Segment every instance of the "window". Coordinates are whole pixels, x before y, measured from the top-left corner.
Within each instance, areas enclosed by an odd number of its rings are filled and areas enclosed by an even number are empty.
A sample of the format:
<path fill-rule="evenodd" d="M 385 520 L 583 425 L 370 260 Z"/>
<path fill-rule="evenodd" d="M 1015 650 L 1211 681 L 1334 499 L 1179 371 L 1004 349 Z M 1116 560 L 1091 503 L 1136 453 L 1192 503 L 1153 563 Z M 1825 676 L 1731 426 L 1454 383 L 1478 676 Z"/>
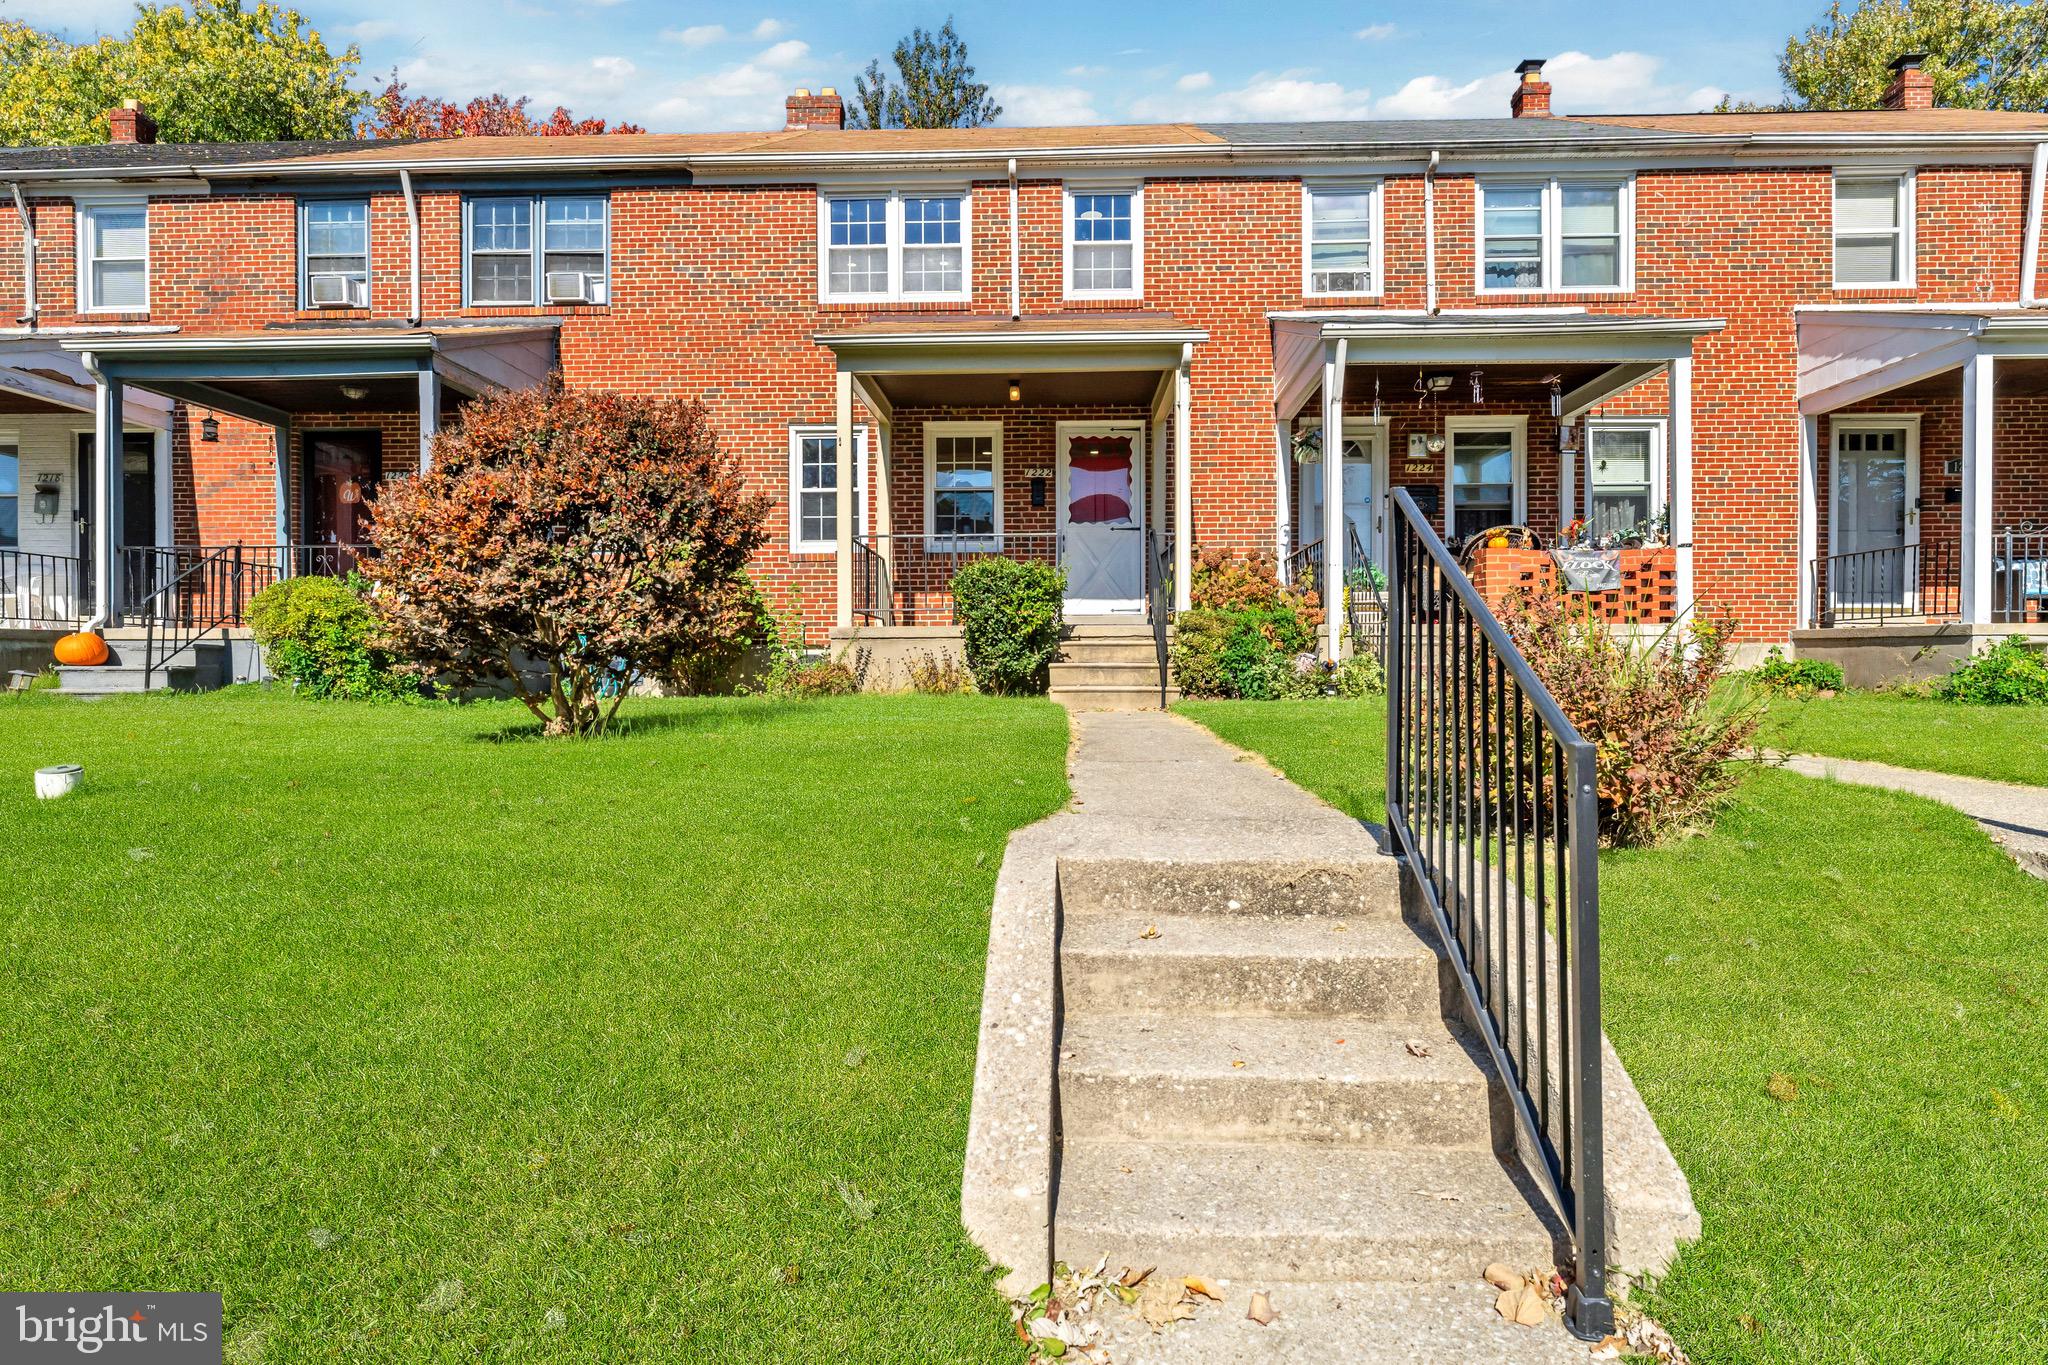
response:
<path fill-rule="evenodd" d="M 1484 183 L 1480 185 L 1478 287 L 1482 292 L 1615 291 L 1632 287 L 1632 183 L 1626 180 L 1552 179 L 1538 182 Z"/>
<path fill-rule="evenodd" d="M 1066 195 L 1067 208 L 1065 240 L 1066 294 L 1069 298 L 1142 296 L 1142 199 L 1139 191 L 1069 191 Z"/>
<path fill-rule="evenodd" d="M 1912 284 L 1911 177 L 1902 175 L 1862 176 L 1838 175 L 1834 182 L 1833 219 L 1834 281 L 1838 288 L 1904 286 Z"/>
<path fill-rule="evenodd" d="M 9 444 L 0 446 L 0 548 L 12 548 L 19 546 L 19 456 L 18 447 Z"/>
<path fill-rule="evenodd" d="M 1492 527 L 1525 520 L 1524 478 L 1526 419 L 1508 418 L 1454 417 L 1446 421 L 1448 443 L 1446 475 L 1447 534 L 1460 540 Z"/>
<path fill-rule="evenodd" d="M 961 548 L 970 541 L 976 547 L 995 548 L 1003 525 L 999 492 L 1001 485 L 1001 425 L 994 422 L 930 422 L 925 429 L 928 500 L 927 523 L 929 538 L 947 543 L 946 548 Z"/>
<path fill-rule="evenodd" d="M 791 523 L 791 545 L 794 553 L 835 553 L 837 544 L 837 440 L 835 427 L 795 427 L 790 431 Z M 866 428 L 856 428 L 855 497 L 857 534 L 866 530 L 865 490 L 868 442 Z"/>
<path fill-rule="evenodd" d="M 147 201 L 136 200 L 80 205 L 79 262 L 78 276 L 81 288 L 80 312 L 143 312 L 149 307 Z"/>
<path fill-rule="evenodd" d="M 1585 513 L 1590 531 L 1596 537 L 1621 534 L 1649 520 L 1656 512 L 1659 499 L 1658 457 L 1661 429 L 1651 424 L 1588 424 L 1586 432 L 1587 491 Z"/>
<path fill-rule="evenodd" d="M 367 201 L 306 201 L 300 205 L 301 308 L 349 307 L 362 308 L 368 305 L 369 214 Z"/>
<path fill-rule="evenodd" d="M 1313 295 L 1378 294 L 1379 193 L 1377 186 L 1306 186 L 1304 216 L 1305 270 L 1304 293 Z"/>
<path fill-rule="evenodd" d="M 964 194 L 887 193 L 824 197 L 820 201 L 821 297 L 826 302 L 879 302 L 903 300 L 965 301 L 969 298 L 968 261 L 969 204 Z"/>
<path fill-rule="evenodd" d="M 474 306 L 528 306 L 607 303 L 608 299 L 608 200 L 602 195 L 476 198 L 466 201 L 467 261 L 467 300 Z"/>

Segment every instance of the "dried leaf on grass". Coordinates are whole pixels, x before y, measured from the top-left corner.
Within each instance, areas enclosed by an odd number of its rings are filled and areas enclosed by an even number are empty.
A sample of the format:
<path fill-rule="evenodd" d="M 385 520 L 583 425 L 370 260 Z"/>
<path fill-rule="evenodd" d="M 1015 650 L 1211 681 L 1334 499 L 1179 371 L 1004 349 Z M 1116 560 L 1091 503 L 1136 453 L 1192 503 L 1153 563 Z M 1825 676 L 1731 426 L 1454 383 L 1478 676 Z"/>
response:
<path fill-rule="evenodd" d="M 1270 1325 L 1277 1315 L 1273 1309 L 1267 1293 L 1260 1291 L 1252 1294 L 1247 1314 L 1247 1318 L 1263 1326 Z"/>
<path fill-rule="evenodd" d="M 840 1177 L 834 1177 L 834 1185 L 838 1197 L 856 1221 L 864 1222 L 873 1218 L 877 1211 L 877 1204 Z"/>
<path fill-rule="evenodd" d="M 1781 1103 L 1790 1103 L 1798 1098 L 1799 1091 L 1796 1082 L 1787 1074 L 1780 1072 L 1771 1074 L 1765 1088 L 1769 1097 Z"/>

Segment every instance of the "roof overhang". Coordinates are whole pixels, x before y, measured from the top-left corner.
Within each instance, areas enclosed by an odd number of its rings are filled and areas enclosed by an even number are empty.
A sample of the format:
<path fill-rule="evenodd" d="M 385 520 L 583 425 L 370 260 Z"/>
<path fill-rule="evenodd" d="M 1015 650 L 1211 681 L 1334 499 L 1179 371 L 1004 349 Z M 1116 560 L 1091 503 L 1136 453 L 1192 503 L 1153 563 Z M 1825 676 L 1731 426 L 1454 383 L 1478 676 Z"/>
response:
<path fill-rule="evenodd" d="M 1818 415 L 1864 401 L 1964 364 L 1978 355 L 2014 359 L 2048 359 L 2048 309 L 1940 306 L 1896 308 L 1848 305 L 1806 307 L 1795 310 L 1798 357 L 1797 399 L 1802 415 Z"/>
<path fill-rule="evenodd" d="M 96 383 L 78 355 L 64 348 L 55 338 L 0 339 L 0 390 L 62 411 L 89 413 L 93 411 Z M 163 430 L 170 425 L 172 403 L 160 395 L 138 391 L 124 402 L 124 419 L 129 423 Z"/>
<path fill-rule="evenodd" d="M 833 353 L 840 369 L 860 374 L 1033 373 L 1166 369 L 1180 366 L 1192 346 L 1208 340 L 1207 330 L 1180 326 L 1034 327 L 1027 323 L 983 328 L 861 329 L 817 333 L 814 339 Z"/>

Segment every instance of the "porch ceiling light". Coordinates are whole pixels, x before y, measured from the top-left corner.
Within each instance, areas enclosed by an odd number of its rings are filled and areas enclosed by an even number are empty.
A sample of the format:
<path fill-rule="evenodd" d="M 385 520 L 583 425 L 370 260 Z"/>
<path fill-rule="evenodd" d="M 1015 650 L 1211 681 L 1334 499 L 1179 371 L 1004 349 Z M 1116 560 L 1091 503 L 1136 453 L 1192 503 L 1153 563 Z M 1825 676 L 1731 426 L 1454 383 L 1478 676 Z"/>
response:
<path fill-rule="evenodd" d="M 219 423 L 214 414 L 210 413 L 200 421 L 200 440 L 204 443 L 217 443 L 219 439 Z"/>
<path fill-rule="evenodd" d="M 1012 378 L 1008 384 L 1008 401 L 1012 403 L 1021 402 L 1022 392 L 1020 379 Z"/>
<path fill-rule="evenodd" d="M 368 396 L 369 391 L 366 386 L 351 384 L 344 384 L 339 387 L 342 395 L 351 401 L 361 401 Z"/>

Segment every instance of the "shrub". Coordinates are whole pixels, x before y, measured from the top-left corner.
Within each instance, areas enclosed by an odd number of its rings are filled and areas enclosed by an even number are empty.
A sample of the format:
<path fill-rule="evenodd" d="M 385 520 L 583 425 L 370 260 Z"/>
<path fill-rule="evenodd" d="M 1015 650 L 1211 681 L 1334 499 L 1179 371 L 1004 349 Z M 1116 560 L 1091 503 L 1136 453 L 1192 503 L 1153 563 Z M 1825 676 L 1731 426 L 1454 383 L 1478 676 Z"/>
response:
<path fill-rule="evenodd" d="M 1311 661 L 1303 668 L 1296 657 L 1311 651 L 1324 616 L 1314 593 L 1282 586 L 1270 560 L 1256 553 L 1237 560 L 1228 551 L 1211 549 L 1199 554 L 1190 587 L 1192 608 L 1177 617 L 1171 659 L 1175 683 L 1184 696 L 1267 700 L 1320 694 L 1324 673 Z"/>
<path fill-rule="evenodd" d="M 1196 554 L 1190 581 L 1190 608 L 1226 611 L 1287 609 L 1293 612 L 1311 634 L 1325 622 L 1320 599 L 1313 587 L 1287 587 L 1280 582 L 1274 560 L 1255 551 L 1239 559 L 1227 548 L 1208 548 Z"/>
<path fill-rule="evenodd" d="M 1833 662 L 1815 659 L 1786 659 L 1779 647 L 1772 647 L 1764 663 L 1753 672 L 1752 678 L 1764 691 L 1784 695 L 1810 695 L 1817 692 L 1842 690 L 1846 685 L 1845 676 L 1841 667 Z"/>
<path fill-rule="evenodd" d="M 1716 703 L 1714 691 L 1727 666 L 1733 622 L 1724 618 L 1700 622 L 1689 637 L 1641 644 L 1621 640 L 1607 625 L 1574 608 L 1556 590 L 1516 590 L 1505 597 L 1498 613 L 1509 635 L 1566 715 L 1595 749 L 1600 835 L 1609 844 L 1640 847 L 1707 824 L 1736 781 L 1733 762 L 1746 752 L 1763 716 L 1757 705 Z M 1526 741 L 1524 750 L 1534 754 L 1541 746 Z"/>
<path fill-rule="evenodd" d="M 975 690 L 973 681 L 966 668 L 947 651 L 941 650 L 935 654 L 928 651 L 913 652 L 906 660 L 905 667 L 912 691 L 923 694 L 946 695 L 971 693 Z"/>
<path fill-rule="evenodd" d="M 1944 700 L 1976 704 L 2048 704 L 2048 655 L 2029 645 L 2025 637 L 2011 636 L 1995 644 L 1991 649 L 1957 665 L 1936 687 L 1936 695 Z"/>
<path fill-rule="evenodd" d="M 1387 679 L 1383 663 L 1377 655 L 1367 652 L 1357 652 L 1337 666 L 1331 678 L 1339 697 L 1355 699 L 1384 695 L 1387 690 Z"/>
<path fill-rule="evenodd" d="M 364 581 L 354 574 L 345 580 L 322 576 L 295 577 L 276 582 L 256 595 L 248 609 L 249 623 L 271 673 L 292 683 L 299 692 L 320 699 L 377 700 L 408 699 L 420 695 L 420 685 L 390 652 L 379 645 L 379 620 L 365 600 Z"/>
<path fill-rule="evenodd" d="M 774 651 L 782 640 L 782 626 L 763 595 L 749 577 L 745 575 L 725 607 L 726 617 L 698 648 L 677 658 L 664 679 L 671 694 L 693 696 L 720 695 L 741 691 L 748 675 L 772 666 Z"/>
<path fill-rule="evenodd" d="M 461 683 L 505 679 L 551 735 L 592 735 L 604 730 L 628 689 L 614 685 L 623 676 L 669 677 L 687 661 L 715 654 L 758 625 L 757 595 L 743 571 L 766 535 L 767 496 L 747 490 L 737 462 L 723 453 L 701 403 L 563 388 L 558 375 L 539 388 L 491 394 L 468 403 L 456 425 L 437 436 L 433 470 L 383 484 L 373 510 L 375 608 L 406 655 Z"/>
<path fill-rule="evenodd" d="M 1059 648 L 1066 578 L 1064 571 L 1046 563 L 993 556 L 969 562 L 951 579 L 955 622 L 961 626 L 966 665 L 978 690 L 1001 695 L 1044 693 L 1049 684 L 1049 667 Z"/>

